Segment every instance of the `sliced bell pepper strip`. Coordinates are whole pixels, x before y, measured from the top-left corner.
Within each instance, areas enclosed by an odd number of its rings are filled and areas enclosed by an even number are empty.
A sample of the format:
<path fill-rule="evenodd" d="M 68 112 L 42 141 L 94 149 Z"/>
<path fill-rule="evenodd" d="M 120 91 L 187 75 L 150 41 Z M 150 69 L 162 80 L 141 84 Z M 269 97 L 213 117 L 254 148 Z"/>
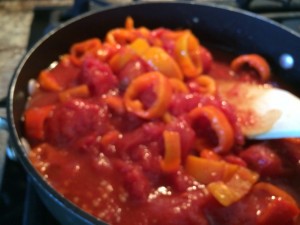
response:
<path fill-rule="evenodd" d="M 191 118 L 191 123 L 195 123 L 198 118 L 203 116 L 207 118 L 209 121 L 211 126 L 217 135 L 218 139 L 218 144 L 213 150 L 218 153 L 226 153 L 230 151 L 233 146 L 234 142 L 234 132 L 232 127 L 227 118 L 222 111 L 217 108 L 213 106 L 203 106 L 205 107 L 201 107 L 193 109 L 189 114 L 190 120 Z M 202 137 L 197 137 L 200 138 Z"/>
<path fill-rule="evenodd" d="M 176 78 L 182 80 L 183 78 L 182 72 L 181 72 L 180 68 L 176 62 L 166 51 L 159 47 L 151 47 L 145 51 L 141 56 L 149 65 L 151 67 L 155 70 L 160 72 L 166 76 Z"/>
<path fill-rule="evenodd" d="M 90 96 L 90 94 L 88 86 L 85 83 L 84 85 L 80 85 L 75 87 L 70 88 L 59 93 L 59 97 L 60 101 L 64 102 L 71 99 L 72 98 L 84 98 Z"/>
<path fill-rule="evenodd" d="M 188 30 L 182 34 L 178 39 L 175 44 L 175 57 L 184 75 L 189 78 L 193 78 L 200 75 L 203 71 L 201 58 L 200 55 L 200 46 L 199 42 L 195 36 L 193 35 L 191 31 Z M 199 52 L 199 54 L 194 53 L 196 52 L 195 51 Z M 198 55 L 198 57 L 194 56 Z"/>
<path fill-rule="evenodd" d="M 31 108 L 25 111 L 24 115 L 25 129 L 27 135 L 31 138 L 39 140 L 43 140 L 45 138 L 44 125 L 46 118 L 48 117 L 55 107 L 56 106 L 50 105 L 47 106 L 35 108 Z"/>
<path fill-rule="evenodd" d="M 262 82 L 264 82 L 270 79 L 271 73 L 270 67 L 268 63 L 262 56 L 255 54 L 245 54 L 247 55 L 242 55 L 236 58 L 232 61 L 230 66 L 233 71 L 237 72 L 238 70 L 242 69 L 243 66 L 247 65 L 256 70 Z"/>
<path fill-rule="evenodd" d="M 106 147 L 115 143 L 122 135 L 119 131 L 115 130 L 113 130 L 108 132 L 104 135 L 103 135 L 100 141 L 101 144 Z"/>
<path fill-rule="evenodd" d="M 170 83 L 172 87 L 172 92 L 175 93 L 188 93 L 189 91 L 187 87 L 184 82 L 178 79 L 174 78 L 169 78 Z"/>
<path fill-rule="evenodd" d="M 125 92 L 124 97 L 125 106 L 128 111 L 133 113 L 139 116 L 146 119 L 150 119 L 159 117 L 163 115 L 167 109 L 171 100 L 172 89 L 168 80 L 165 76 L 158 72 L 150 72 L 141 75 L 133 80 L 128 87 Z M 156 95 L 156 99 L 152 105 L 149 109 L 144 109 L 142 102 L 137 99 L 139 95 L 145 88 L 149 86 L 149 85 L 153 85 L 153 89 Z"/>
<path fill-rule="evenodd" d="M 234 174 L 238 169 L 240 167 L 237 165 L 228 163 L 224 161 L 212 159 L 208 159 L 195 156 L 191 155 L 189 155 L 186 160 L 185 167 L 186 172 L 193 177 L 199 182 L 206 185 L 213 182 L 220 181 L 228 181 Z"/>
<path fill-rule="evenodd" d="M 39 75 L 38 80 L 39 85 L 40 83 L 41 88 L 42 88 L 49 91 L 61 91 L 63 88 L 57 81 L 54 76 L 52 76 L 50 71 L 48 70 L 42 70 Z"/>
<path fill-rule="evenodd" d="M 101 43 L 100 39 L 96 38 L 92 38 L 75 44 L 71 46 L 70 53 L 70 58 L 72 62 L 75 65 L 80 66 L 82 63 L 85 56 L 89 54 L 96 55 L 97 55 L 97 51 L 100 49 L 102 44 Z"/>
<path fill-rule="evenodd" d="M 125 108 L 123 98 L 122 98 L 118 96 L 107 96 L 104 100 L 111 109 L 118 114 L 123 114 L 125 112 Z"/>
<path fill-rule="evenodd" d="M 115 45 L 120 45 L 124 46 L 134 41 L 135 39 L 140 38 L 146 38 L 149 36 L 150 32 L 146 27 L 135 28 L 134 25 L 134 21 L 131 17 L 127 17 L 125 23 L 125 28 L 118 28 L 110 30 L 107 34 L 105 40 L 109 43 Z"/>
<path fill-rule="evenodd" d="M 134 42 L 129 45 L 129 47 L 133 50 L 140 56 L 146 51 L 150 48 L 150 46 L 148 42 L 144 39 L 143 38 L 139 38 L 134 41 Z"/>
<path fill-rule="evenodd" d="M 113 72 L 117 74 L 125 67 L 127 63 L 128 63 L 135 58 L 137 58 L 138 57 L 136 53 L 131 49 L 127 47 L 123 47 L 109 60 L 109 64 Z"/>
<path fill-rule="evenodd" d="M 163 132 L 164 146 L 164 158 L 160 161 L 162 170 L 167 173 L 175 172 L 176 171 L 180 168 L 181 162 L 181 145 L 180 136 L 178 132 L 170 131 L 165 131 Z"/>
<path fill-rule="evenodd" d="M 125 29 L 131 30 L 134 29 L 134 21 L 132 17 L 128 16 L 127 18 L 126 16 L 125 25 Z"/>
<path fill-rule="evenodd" d="M 216 90 L 216 85 L 215 80 L 211 77 L 207 75 L 202 75 L 200 76 L 195 78 L 194 80 L 198 86 L 197 89 L 199 92 L 199 93 L 211 95 L 215 94 Z"/>
<path fill-rule="evenodd" d="M 165 50 L 160 47 L 154 46 L 156 47 L 151 47 L 146 39 L 141 38 L 137 38 L 133 43 L 131 43 L 129 47 L 135 51 L 139 56 L 149 64 L 149 66 L 153 68 L 153 69 L 162 73 L 168 77 L 173 77 L 178 79 L 182 79 L 183 77 L 179 67 L 176 62 Z"/>
<path fill-rule="evenodd" d="M 173 121 L 174 120 L 174 116 L 170 113 L 168 111 L 164 113 L 163 117 L 163 121 L 168 124 L 169 123 Z"/>
<path fill-rule="evenodd" d="M 219 161 L 217 160 L 221 160 L 221 157 L 212 150 L 207 149 L 203 149 L 200 153 L 200 157 L 207 159 L 215 160 Z"/>
<path fill-rule="evenodd" d="M 243 167 L 239 167 L 237 171 L 234 174 L 231 179 L 226 182 L 220 181 L 213 182 L 209 184 L 208 185 L 207 187 L 209 191 L 216 199 L 216 200 L 224 206 L 228 206 L 238 201 L 248 193 L 256 182 L 258 180 L 259 176 L 258 174 L 248 169 Z"/>

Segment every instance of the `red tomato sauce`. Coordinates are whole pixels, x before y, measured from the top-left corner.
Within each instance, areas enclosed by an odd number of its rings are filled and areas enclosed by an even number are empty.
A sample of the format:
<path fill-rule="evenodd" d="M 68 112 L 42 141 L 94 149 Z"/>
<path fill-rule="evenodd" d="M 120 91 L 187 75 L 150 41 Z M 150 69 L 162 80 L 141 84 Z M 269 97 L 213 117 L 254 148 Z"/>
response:
<path fill-rule="evenodd" d="M 140 94 L 133 99 L 133 107 L 143 103 L 142 110 L 149 112 L 142 115 L 137 113 L 137 108 L 131 109 L 124 101 L 127 89 L 138 77 L 153 71 L 169 71 L 154 60 L 146 59 L 135 53 L 123 53 L 128 51 L 123 42 L 119 44 L 108 42 L 102 43 L 90 44 L 87 51 L 76 52 L 76 61 L 72 60 L 72 54 L 64 55 L 54 69 L 47 70 L 47 78 L 39 76 L 37 89 L 28 100 L 28 107 L 24 113 L 26 136 L 32 148 L 29 154 L 31 162 L 50 185 L 65 197 L 87 212 L 113 225 L 127 225 L 131 224 L 150 225 L 154 224 L 179 225 L 290 225 L 299 224 L 298 192 L 299 154 L 300 141 L 296 139 L 288 139 L 272 141 L 249 141 L 243 135 L 234 107 L 223 100 L 217 92 L 208 95 L 191 87 L 195 81 L 190 76 L 182 79 L 188 91 L 176 92 L 174 88 L 168 101 L 164 99 L 157 103 L 158 95 L 165 95 L 167 91 L 157 87 L 158 80 L 141 89 Z M 235 57 L 230 54 L 213 51 L 202 46 L 197 49 L 203 53 L 189 52 L 194 58 L 198 56 L 203 64 L 203 73 L 208 74 L 214 79 L 228 79 L 260 84 L 256 70 L 244 69 L 240 77 L 232 76 L 233 72 L 229 62 Z M 162 28 L 149 32 L 145 38 L 151 46 L 159 46 L 176 59 L 177 38 L 183 31 L 175 32 Z M 223 139 L 223 134 L 213 127 L 209 114 L 215 110 L 221 115 L 217 119 L 225 118 L 231 130 L 226 132 L 225 138 L 231 138 L 233 144 Z M 160 107 L 151 115 L 154 104 L 168 104 L 162 113 Z M 134 28 L 134 36 L 141 37 L 141 30 Z M 103 50 L 97 56 L 96 45 Z M 177 157 L 174 152 L 178 147 L 181 153 Z M 204 109 L 198 112 L 192 111 L 198 108 Z M 225 126 L 224 122 L 219 125 L 220 129 Z M 174 164 L 174 156 L 179 164 Z M 218 191 L 227 189 L 220 195 Z M 179 136 L 180 146 L 176 145 Z M 82 45 L 77 44 L 75 51 Z M 135 40 L 127 40 L 130 44 Z M 115 55 L 115 62 L 111 62 Z"/>

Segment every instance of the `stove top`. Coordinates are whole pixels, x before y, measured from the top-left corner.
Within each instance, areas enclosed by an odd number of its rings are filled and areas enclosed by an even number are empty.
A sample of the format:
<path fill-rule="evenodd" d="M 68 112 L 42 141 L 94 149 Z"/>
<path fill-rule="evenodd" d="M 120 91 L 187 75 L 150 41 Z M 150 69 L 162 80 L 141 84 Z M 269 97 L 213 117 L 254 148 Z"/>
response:
<path fill-rule="evenodd" d="M 3 186 L 0 195 L 0 224 L 19 225 L 60 225 L 44 206 L 39 198 L 21 166 L 18 162 L 7 157 L 4 174 Z M 75 16 L 88 11 L 97 9 L 99 7 L 104 7 L 112 4 L 116 4 L 117 0 L 104 1 L 98 0 L 74 0 L 74 4 L 71 8 L 61 7 L 47 7 L 35 8 L 28 45 L 28 50 L 40 38 L 59 24 Z M 271 19 L 275 20 L 300 33 L 300 0 L 276 0 L 272 1 L 256 0 L 233 0 L 205 1 L 195 0 L 190 2 L 217 3 L 240 8 L 263 15 Z M 135 0 L 136 3 L 141 1 Z M 126 0 L 130 3 L 131 0 Z"/>

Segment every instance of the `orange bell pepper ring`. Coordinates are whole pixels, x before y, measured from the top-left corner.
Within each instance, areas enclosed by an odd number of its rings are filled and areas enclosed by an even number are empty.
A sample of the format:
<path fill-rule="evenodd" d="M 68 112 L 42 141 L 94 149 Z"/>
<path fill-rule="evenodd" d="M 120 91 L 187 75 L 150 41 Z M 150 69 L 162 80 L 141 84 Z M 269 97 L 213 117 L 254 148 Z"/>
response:
<path fill-rule="evenodd" d="M 194 79 L 198 86 L 197 90 L 198 88 L 199 93 L 211 95 L 215 94 L 216 90 L 216 85 L 215 80 L 211 77 L 207 75 L 202 75 Z"/>
<path fill-rule="evenodd" d="M 134 21 L 131 17 L 127 17 L 125 23 L 125 28 L 118 28 L 110 30 L 107 34 L 105 40 L 109 43 L 115 45 L 121 45 L 123 46 L 134 41 L 136 39 L 140 37 L 144 37 L 145 38 L 149 36 L 150 32 L 146 27 L 135 28 L 134 25 Z"/>
<path fill-rule="evenodd" d="M 257 72 L 259 76 L 261 81 L 264 82 L 270 79 L 271 74 L 270 70 L 271 71 L 270 67 L 268 63 L 262 56 L 255 54 L 245 54 L 247 55 L 242 55 L 236 58 L 232 61 L 230 66 L 232 70 L 236 72 L 241 69 L 246 65 L 253 69 Z"/>
<path fill-rule="evenodd" d="M 201 56 L 200 57 L 201 52 L 200 45 L 198 39 L 193 35 L 191 31 L 187 30 L 189 31 L 184 32 L 178 39 L 175 44 L 175 54 L 176 60 L 178 63 L 184 75 L 189 78 L 193 78 L 199 76 L 203 71 Z"/>
<path fill-rule="evenodd" d="M 215 132 L 218 138 L 218 145 L 212 149 L 217 153 L 226 153 L 230 151 L 233 146 L 234 142 L 234 132 L 232 127 L 227 118 L 222 111 L 217 108 L 213 106 L 203 106 L 205 107 L 201 107 L 193 109 L 189 114 L 192 123 L 196 122 L 196 120 L 200 117 L 206 117 L 209 121 L 212 128 Z"/>
<path fill-rule="evenodd" d="M 182 80 L 183 76 L 181 71 L 178 65 L 174 59 L 163 49 L 160 47 L 154 46 L 156 47 L 151 47 L 146 39 L 142 38 L 138 38 L 128 46 L 137 53 L 141 58 L 147 62 L 147 63 L 153 70 L 158 71 L 164 74 L 165 76 L 175 78 Z"/>
<path fill-rule="evenodd" d="M 167 173 L 175 172 L 176 171 L 180 168 L 181 162 L 181 147 L 180 136 L 178 132 L 170 131 L 165 131 L 163 132 L 164 146 L 164 150 L 165 150 L 164 154 L 164 158 L 160 161 L 162 170 Z"/>
<path fill-rule="evenodd" d="M 164 115 L 168 107 L 171 100 L 172 89 L 168 80 L 163 74 L 153 71 L 155 72 L 151 72 L 143 74 L 134 79 L 129 85 L 125 92 L 124 97 L 124 101 L 127 111 L 131 112 L 143 118 L 148 119 L 157 118 Z M 148 109 L 144 109 L 143 103 L 137 99 L 141 92 L 143 92 L 151 84 L 156 95 L 156 98 L 153 104 Z"/>
<path fill-rule="evenodd" d="M 71 46 L 70 53 L 70 59 L 74 65 L 76 65 L 80 66 L 85 56 L 89 54 L 96 55 L 97 55 L 97 51 L 101 48 L 102 45 L 100 39 L 96 38 L 92 38 L 75 44 Z"/>

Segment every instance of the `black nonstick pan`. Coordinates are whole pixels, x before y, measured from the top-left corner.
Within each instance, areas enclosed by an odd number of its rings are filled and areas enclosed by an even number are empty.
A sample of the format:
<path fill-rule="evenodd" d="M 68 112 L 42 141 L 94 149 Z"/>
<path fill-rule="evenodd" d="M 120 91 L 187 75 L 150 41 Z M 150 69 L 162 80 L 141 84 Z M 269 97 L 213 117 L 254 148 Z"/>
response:
<path fill-rule="evenodd" d="M 103 38 L 107 31 L 113 28 L 123 26 L 126 16 L 134 17 L 136 27 L 143 26 L 150 28 L 165 27 L 173 29 L 180 28 L 187 28 L 192 30 L 204 44 L 211 45 L 241 53 L 255 52 L 264 56 L 270 62 L 277 75 L 286 82 L 292 84 L 296 87 L 300 85 L 300 35 L 278 24 L 267 19 L 245 11 L 209 4 L 200 4 L 184 2 L 155 2 L 151 3 L 142 3 L 119 6 L 85 14 L 65 23 L 44 37 L 29 51 L 20 63 L 11 81 L 7 101 L 7 122 L 12 144 L 18 159 L 24 167 L 32 180 L 36 190 L 47 207 L 62 224 L 106 224 L 86 213 L 71 203 L 49 186 L 42 178 L 28 160 L 26 150 L 22 143 L 23 133 L 22 115 L 27 99 L 27 88 L 29 80 L 37 77 L 38 73 L 52 62 L 57 60 L 58 56 L 68 51 L 72 44 L 91 37 L 98 37 Z"/>

